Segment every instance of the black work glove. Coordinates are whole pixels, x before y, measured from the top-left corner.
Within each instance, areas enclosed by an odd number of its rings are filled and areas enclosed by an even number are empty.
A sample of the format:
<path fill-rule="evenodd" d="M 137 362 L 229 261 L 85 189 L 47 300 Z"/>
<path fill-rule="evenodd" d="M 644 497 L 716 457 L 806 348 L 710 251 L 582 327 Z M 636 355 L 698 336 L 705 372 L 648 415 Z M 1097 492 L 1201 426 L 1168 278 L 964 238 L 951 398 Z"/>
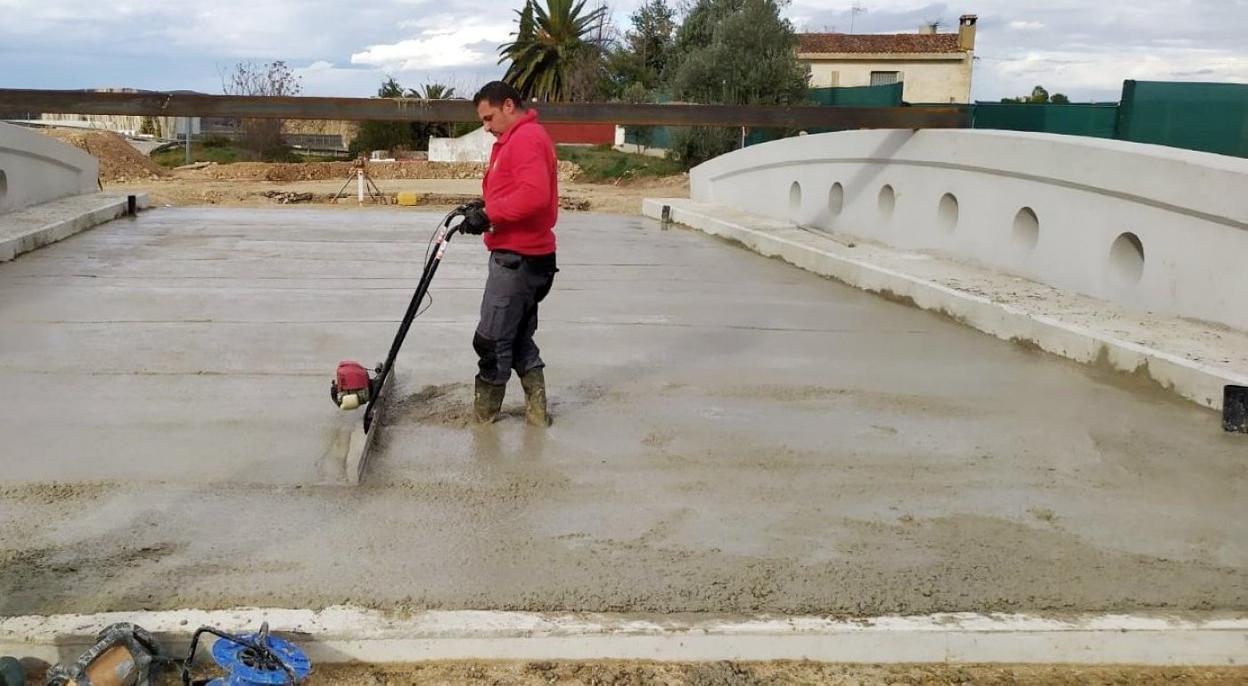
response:
<path fill-rule="evenodd" d="M 460 230 L 464 233 L 474 235 L 480 235 L 490 229 L 491 225 L 490 219 L 486 213 L 483 201 L 477 200 L 464 205 L 461 209 L 463 220 L 460 226 Z"/>

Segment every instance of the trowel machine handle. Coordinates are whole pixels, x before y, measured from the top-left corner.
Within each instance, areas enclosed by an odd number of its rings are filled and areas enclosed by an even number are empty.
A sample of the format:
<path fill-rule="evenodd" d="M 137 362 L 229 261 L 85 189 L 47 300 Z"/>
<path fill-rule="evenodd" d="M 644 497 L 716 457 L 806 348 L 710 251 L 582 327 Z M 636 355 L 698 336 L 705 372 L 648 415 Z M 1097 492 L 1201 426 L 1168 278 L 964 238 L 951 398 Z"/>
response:
<path fill-rule="evenodd" d="M 339 365 L 330 389 L 331 398 L 340 409 L 353 410 L 367 405 L 364 422 L 366 431 L 371 424 L 375 400 L 380 396 L 396 357 L 413 320 L 420 312 L 419 307 L 424 300 L 433 277 L 444 255 L 446 247 L 454 234 L 460 231 L 466 214 L 484 209 L 484 199 L 475 199 L 457 207 L 446 215 L 439 225 L 431 241 L 421 278 L 405 313 L 386 360 L 374 369 L 375 375 L 370 375 L 369 370 L 356 361 L 344 360 Z M 456 218 L 461 218 L 460 222 L 452 224 Z"/>

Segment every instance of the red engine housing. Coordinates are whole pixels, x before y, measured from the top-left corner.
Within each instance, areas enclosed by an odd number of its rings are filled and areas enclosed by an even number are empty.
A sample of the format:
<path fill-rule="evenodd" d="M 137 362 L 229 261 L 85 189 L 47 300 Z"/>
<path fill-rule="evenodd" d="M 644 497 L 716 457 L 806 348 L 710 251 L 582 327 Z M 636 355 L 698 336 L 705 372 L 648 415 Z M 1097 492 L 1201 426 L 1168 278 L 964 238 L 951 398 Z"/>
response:
<path fill-rule="evenodd" d="M 336 387 L 339 393 L 345 394 L 364 391 L 370 388 L 370 379 L 368 370 L 358 362 L 347 360 L 339 363 L 336 373 Z"/>

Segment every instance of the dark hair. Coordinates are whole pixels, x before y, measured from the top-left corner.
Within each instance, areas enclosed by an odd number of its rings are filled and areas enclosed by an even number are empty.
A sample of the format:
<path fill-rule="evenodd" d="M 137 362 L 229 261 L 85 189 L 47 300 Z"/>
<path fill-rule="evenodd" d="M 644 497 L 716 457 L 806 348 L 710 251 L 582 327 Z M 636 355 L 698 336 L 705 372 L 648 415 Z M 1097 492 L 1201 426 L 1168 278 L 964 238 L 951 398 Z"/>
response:
<path fill-rule="evenodd" d="M 524 100 L 519 91 L 508 83 L 501 81 L 492 81 L 483 86 L 473 97 L 474 106 L 478 105 L 485 100 L 495 107 L 501 107 L 506 99 L 512 100 L 516 108 L 521 110 L 525 109 Z"/>

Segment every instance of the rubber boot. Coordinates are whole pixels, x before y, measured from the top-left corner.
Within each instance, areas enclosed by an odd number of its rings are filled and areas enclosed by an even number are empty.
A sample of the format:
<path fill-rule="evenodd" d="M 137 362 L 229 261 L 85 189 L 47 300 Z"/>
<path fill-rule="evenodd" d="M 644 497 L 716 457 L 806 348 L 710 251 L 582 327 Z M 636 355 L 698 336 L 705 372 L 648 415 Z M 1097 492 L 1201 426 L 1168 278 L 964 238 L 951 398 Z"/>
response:
<path fill-rule="evenodd" d="M 552 421 L 548 413 L 546 388 L 543 368 L 539 367 L 531 370 L 520 376 L 521 383 L 526 397 L 526 420 L 531 426 L 546 427 L 551 425 Z"/>
<path fill-rule="evenodd" d="M 506 385 L 496 385 L 485 382 L 478 378 L 475 383 L 474 404 L 474 419 L 479 423 L 485 424 L 493 422 L 501 408 L 506 389 Z"/>

